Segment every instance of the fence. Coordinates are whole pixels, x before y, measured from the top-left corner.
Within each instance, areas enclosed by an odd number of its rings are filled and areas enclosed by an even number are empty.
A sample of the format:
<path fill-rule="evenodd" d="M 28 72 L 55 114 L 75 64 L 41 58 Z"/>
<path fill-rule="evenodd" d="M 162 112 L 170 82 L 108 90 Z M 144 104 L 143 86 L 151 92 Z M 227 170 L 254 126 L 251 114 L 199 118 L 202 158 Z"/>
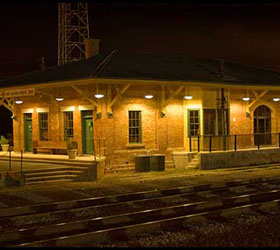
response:
<path fill-rule="evenodd" d="M 256 133 L 254 134 L 246 134 L 224 135 L 203 135 L 193 136 L 189 137 L 189 151 L 191 152 L 210 151 L 208 152 L 217 151 L 222 151 L 233 150 L 235 151 L 239 149 L 247 149 L 258 148 L 256 149 L 271 147 L 280 147 L 280 133 Z"/>
<path fill-rule="evenodd" d="M 94 157 L 96 161 L 96 158 L 100 158 L 105 156 L 106 154 L 106 143 L 105 138 L 96 138 L 92 139 L 94 140 Z"/>

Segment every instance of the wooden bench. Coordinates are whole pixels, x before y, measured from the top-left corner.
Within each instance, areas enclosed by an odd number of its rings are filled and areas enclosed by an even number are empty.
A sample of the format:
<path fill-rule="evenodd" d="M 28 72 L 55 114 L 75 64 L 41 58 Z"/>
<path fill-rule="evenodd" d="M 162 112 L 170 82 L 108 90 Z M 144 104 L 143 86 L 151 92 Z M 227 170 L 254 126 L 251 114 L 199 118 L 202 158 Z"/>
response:
<path fill-rule="evenodd" d="M 67 154 L 67 146 L 66 141 L 33 141 L 32 143 L 33 153 L 36 154 L 38 153 L 38 151 L 50 152 L 52 154 L 57 154 L 63 152 L 63 154 Z"/>

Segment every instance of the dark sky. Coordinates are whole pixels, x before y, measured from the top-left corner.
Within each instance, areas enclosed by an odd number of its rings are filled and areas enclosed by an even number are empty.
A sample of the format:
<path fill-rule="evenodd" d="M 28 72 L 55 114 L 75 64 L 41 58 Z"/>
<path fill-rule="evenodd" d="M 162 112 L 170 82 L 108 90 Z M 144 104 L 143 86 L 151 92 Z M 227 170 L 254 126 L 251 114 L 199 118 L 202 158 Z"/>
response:
<path fill-rule="evenodd" d="M 242 4 L 241 2 L 214 3 L 180 2 L 174 3 L 160 2 L 128 3 L 124 2 L 116 4 L 109 2 L 94 1 L 89 4 L 90 33 L 91 37 L 101 39 L 100 46 L 101 52 L 113 49 L 125 50 L 131 52 L 161 54 L 187 54 L 208 57 L 221 57 L 245 63 L 280 69 L 280 3 L 265 4 L 260 2 Z M 47 66 L 55 66 L 57 62 L 57 2 L 21 2 L 0 2 L 0 26 L 1 30 L 0 49 L 0 78 L 19 73 L 27 72 L 39 69 L 39 63 L 35 61 L 44 55 Z"/>

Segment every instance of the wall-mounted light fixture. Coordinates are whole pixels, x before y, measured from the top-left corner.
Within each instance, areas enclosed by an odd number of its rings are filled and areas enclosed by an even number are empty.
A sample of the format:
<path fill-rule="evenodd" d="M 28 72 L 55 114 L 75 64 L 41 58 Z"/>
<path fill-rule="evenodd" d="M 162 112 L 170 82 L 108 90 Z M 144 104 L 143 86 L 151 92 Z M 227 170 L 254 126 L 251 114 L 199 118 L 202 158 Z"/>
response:
<path fill-rule="evenodd" d="M 17 99 L 19 100 L 15 100 L 15 103 L 18 104 L 22 104 L 23 102 L 24 101 Z"/>
<path fill-rule="evenodd" d="M 274 96 L 273 101 L 277 102 L 280 101 L 280 98 L 276 97 L 275 98 Z"/>
<path fill-rule="evenodd" d="M 153 97 L 153 95 L 151 93 L 151 85 L 149 85 L 149 94 L 145 95 L 145 98 L 148 99 L 152 99 Z"/>
<path fill-rule="evenodd" d="M 64 100 L 64 98 L 62 97 L 56 97 L 56 101 L 60 101 L 59 102 Z"/>
<path fill-rule="evenodd" d="M 94 97 L 99 99 L 104 97 L 104 96 L 99 90 L 99 86 L 97 83 L 96 91 L 96 95 L 95 93 Z"/>
<path fill-rule="evenodd" d="M 100 93 L 98 93 L 94 95 L 96 99 L 97 97 L 99 99 L 104 97 L 104 95 Z"/>
<path fill-rule="evenodd" d="M 185 94 L 184 99 L 189 100 L 193 99 L 193 95 L 192 97 L 189 93 L 189 87 L 188 85 L 188 90 L 186 95 L 186 86 L 185 89 Z"/>
<path fill-rule="evenodd" d="M 243 101 L 249 101 L 250 99 L 248 92 L 248 90 L 246 90 L 246 95 L 243 97 L 242 98 Z"/>
<path fill-rule="evenodd" d="M 60 101 L 59 102 L 64 100 L 64 99 L 60 94 L 60 88 L 58 88 L 58 96 L 56 97 L 56 101 Z"/>
<path fill-rule="evenodd" d="M 153 97 L 153 95 L 145 95 L 145 98 L 148 99 L 152 99 Z"/>

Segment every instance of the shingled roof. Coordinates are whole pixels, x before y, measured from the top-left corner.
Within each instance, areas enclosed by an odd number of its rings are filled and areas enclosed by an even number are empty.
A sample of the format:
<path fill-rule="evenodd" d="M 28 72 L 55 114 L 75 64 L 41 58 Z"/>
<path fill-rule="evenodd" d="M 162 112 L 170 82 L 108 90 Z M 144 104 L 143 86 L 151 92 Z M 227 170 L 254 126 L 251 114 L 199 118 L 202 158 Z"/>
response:
<path fill-rule="evenodd" d="M 221 77 L 221 67 L 218 60 L 197 58 L 185 55 L 161 55 L 139 54 L 133 54 L 117 51 L 113 51 L 108 54 L 99 54 L 88 59 L 64 65 L 52 67 L 46 69 L 18 75 L 0 80 L 0 87 L 16 86 L 36 84 L 57 81 L 62 81 L 92 78 L 133 79 L 180 81 L 196 81 L 233 84 L 241 84 L 261 86 L 280 86 L 280 73 L 275 71 L 260 68 L 252 66 L 244 65 L 228 61 L 224 61 L 223 68 L 224 75 Z"/>

